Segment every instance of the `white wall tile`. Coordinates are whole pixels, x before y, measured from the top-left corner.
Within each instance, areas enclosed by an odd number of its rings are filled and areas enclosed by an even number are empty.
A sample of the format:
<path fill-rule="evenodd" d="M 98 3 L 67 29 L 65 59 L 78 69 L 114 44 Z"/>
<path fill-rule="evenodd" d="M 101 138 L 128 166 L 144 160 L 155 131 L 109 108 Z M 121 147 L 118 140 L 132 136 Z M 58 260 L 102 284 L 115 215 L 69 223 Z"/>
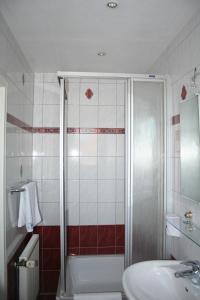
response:
<path fill-rule="evenodd" d="M 98 224 L 101 225 L 110 225 L 115 224 L 115 203 L 98 203 Z"/>
<path fill-rule="evenodd" d="M 66 108 L 68 116 L 67 121 L 68 128 L 69 127 L 79 127 L 79 106 L 77 105 L 68 105 Z"/>
<path fill-rule="evenodd" d="M 96 128 L 97 126 L 98 110 L 97 106 L 80 106 L 80 127 L 91 128 Z"/>
<path fill-rule="evenodd" d="M 114 180 L 99 180 L 98 183 L 98 202 L 107 202 L 107 203 L 111 202 L 115 202 L 116 196 L 116 181 Z"/>
<path fill-rule="evenodd" d="M 43 82 L 39 82 L 35 81 L 34 88 L 34 105 L 41 104 L 43 104 Z"/>
<path fill-rule="evenodd" d="M 33 157 L 33 179 L 42 179 L 42 162 L 43 158 L 41 157 Z"/>
<path fill-rule="evenodd" d="M 33 156 L 42 156 L 44 155 L 43 150 L 43 135 L 41 134 L 35 134 L 37 133 L 33 134 Z"/>
<path fill-rule="evenodd" d="M 71 202 L 73 203 L 67 203 L 66 217 L 67 223 L 67 224 L 77 226 L 75 225 L 79 225 L 79 203 L 75 202 Z"/>
<path fill-rule="evenodd" d="M 79 202 L 79 180 L 68 180 L 67 193 L 67 202 L 71 202 L 75 203 Z"/>
<path fill-rule="evenodd" d="M 116 203 L 116 224 L 124 224 L 124 203 Z"/>
<path fill-rule="evenodd" d="M 97 223 L 97 203 L 81 203 L 80 206 L 80 225 L 96 225 Z"/>
<path fill-rule="evenodd" d="M 42 179 L 59 179 L 59 158 L 57 157 L 43 157 L 42 166 Z"/>
<path fill-rule="evenodd" d="M 122 157 L 118 157 L 116 158 L 117 162 L 117 179 L 124 179 L 124 158 Z"/>
<path fill-rule="evenodd" d="M 68 175 L 68 179 L 79 179 L 79 157 L 68 157 L 67 161 Z"/>
<path fill-rule="evenodd" d="M 108 134 L 99 134 L 98 137 L 98 156 L 115 156 L 116 154 L 116 135 Z"/>
<path fill-rule="evenodd" d="M 80 90 L 80 104 L 83 105 L 98 105 L 98 84 L 96 83 L 81 83 Z M 93 95 L 89 100 L 85 94 L 88 89 L 90 89 L 93 93 Z"/>
<path fill-rule="evenodd" d="M 102 105 L 116 105 L 116 85 L 115 83 L 109 84 L 105 83 L 100 83 L 99 86 L 99 104 Z"/>
<path fill-rule="evenodd" d="M 60 123 L 59 125 L 60 114 L 59 105 L 46 105 L 44 106 L 43 107 L 43 126 L 46 127 L 59 127 Z"/>
<path fill-rule="evenodd" d="M 77 105 L 79 104 L 79 91 L 80 87 L 78 83 L 71 82 L 69 83 L 68 96 L 68 104 Z"/>
<path fill-rule="evenodd" d="M 98 178 L 101 179 L 115 179 L 116 175 L 116 159 L 113 157 L 99 157 L 98 160 Z"/>
<path fill-rule="evenodd" d="M 80 180 L 80 202 L 89 202 L 93 203 L 97 202 L 97 180 Z"/>
<path fill-rule="evenodd" d="M 59 215 L 59 203 L 40 203 L 40 207 L 42 218 L 42 223 L 47 226 L 51 226 L 58 225 L 60 224 Z"/>
<path fill-rule="evenodd" d="M 81 157 L 80 160 L 80 179 L 97 179 L 97 158 L 95 157 Z"/>
<path fill-rule="evenodd" d="M 125 126 L 125 111 L 123 106 L 117 106 L 117 128 L 124 128 Z"/>
<path fill-rule="evenodd" d="M 125 83 L 117 83 L 117 105 L 124 105 L 125 103 Z"/>
<path fill-rule="evenodd" d="M 117 156 L 124 156 L 125 144 L 125 135 L 123 134 L 118 134 L 116 138 L 117 138 Z"/>
<path fill-rule="evenodd" d="M 66 139 L 65 139 L 67 147 L 68 147 L 67 154 L 69 156 L 79 156 L 79 134 L 68 134 Z"/>
<path fill-rule="evenodd" d="M 32 157 L 26 157 L 24 156 L 20 158 L 20 165 L 22 165 L 23 171 L 22 177 L 20 178 L 23 182 L 24 181 L 28 179 L 29 181 L 32 177 Z"/>
<path fill-rule="evenodd" d="M 100 106 L 99 109 L 99 114 L 98 119 L 99 117 L 98 126 L 98 127 L 103 128 L 116 128 L 117 123 L 116 122 L 116 107 L 114 106 Z"/>
<path fill-rule="evenodd" d="M 80 156 L 97 156 L 97 135 L 93 134 L 81 134 L 80 137 Z"/>
<path fill-rule="evenodd" d="M 60 99 L 60 91 L 59 84 L 57 83 L 44 83 L 44 94 L 43 103 L 46 104 L 55 104 L 59 105 Z"/>
<path fill-rule="evenodd" d="M 117 188 L 116 191 L 117 191 L 116 194 L 116 201 L 119 202 L 124 202 L 125 198 L 125 184 L 124 180 L 117 180 L 116 183 Z"/>
<path fill-rule="evenodd" d="M 42 127 L 43 123 L 43 106 L 41 105 L 34 105 L 34 110 L 33 115 L 34 113 L 33 122 L 33 126 L 36 127 Z"/>
<path fill-rule="evenodd" d="M 43 202 L 59 202 L 59 180 L 43 180 L 42 183 L 42 195 L 40 201 Z"/>
<path fill-rule="evenodd" d="M 59 156 L 59 134 L 55 134 L 51 133 L 52 134 L 43 134 L 43 155 L 46 156 Z"/>

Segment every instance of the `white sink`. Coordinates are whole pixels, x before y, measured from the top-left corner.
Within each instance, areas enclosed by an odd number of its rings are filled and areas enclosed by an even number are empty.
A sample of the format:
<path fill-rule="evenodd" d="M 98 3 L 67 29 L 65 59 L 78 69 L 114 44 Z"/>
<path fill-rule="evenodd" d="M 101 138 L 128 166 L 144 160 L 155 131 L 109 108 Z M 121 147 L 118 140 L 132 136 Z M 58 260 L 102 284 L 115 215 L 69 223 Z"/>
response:
<path fill-rule="evenodd" d="M 161 261 L 150 261 L 138 263 L 131 266 L 126 269 L 123 275 L 123 285 L 124 291 L 129 300 L 195 300 L 200 299 L 200 285 L 193 284 L 191 279 L 187 278 L 176 278 L 174 275 L 175 272 L 189 269 L 178 261 L 173 261 L 163 260 Z"/>

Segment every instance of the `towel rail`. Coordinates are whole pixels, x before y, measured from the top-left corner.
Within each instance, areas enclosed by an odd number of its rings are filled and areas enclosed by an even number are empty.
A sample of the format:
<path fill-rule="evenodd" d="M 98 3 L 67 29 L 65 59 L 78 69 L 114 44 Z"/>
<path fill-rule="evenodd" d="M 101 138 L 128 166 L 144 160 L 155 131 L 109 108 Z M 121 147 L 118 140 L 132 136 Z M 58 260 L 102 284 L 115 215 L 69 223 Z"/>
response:
<path fill-rule="evenodd" d="M 25 188 L 22 186 L 31 182 L 31 180 L 26 180 L 28 181 L 21 182 L 18 186 L 12 187 L 9 189 L 9 191 L 11 194 L 16 193 L 20 193 L 25 191 Z"/>

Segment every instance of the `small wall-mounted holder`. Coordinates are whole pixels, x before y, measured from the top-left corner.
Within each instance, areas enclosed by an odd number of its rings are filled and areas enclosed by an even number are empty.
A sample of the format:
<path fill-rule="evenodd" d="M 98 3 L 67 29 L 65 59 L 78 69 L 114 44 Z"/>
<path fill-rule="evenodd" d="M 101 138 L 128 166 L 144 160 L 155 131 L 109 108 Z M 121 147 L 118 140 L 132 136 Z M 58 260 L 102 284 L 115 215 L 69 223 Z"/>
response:
<path fill-rule="evenodd" d="M 192 218 L 193 215 L 191 210 L 187 211 L 186 211 L 184 215 L 185 219 L 184 217 L 183 223 L 186 224 L 187 230 L 189 231 L 193 231 L 193 227 Z"/>
<path fill-rule="evenodd" d="M 192 219 L 192 217 L 193 215 L 191 210 L 187 211 L 186 211 L 184 215 L 186 219 Z"/>
<path fill-rule="evenodd" d="M 197 79 L 200 75 L 200 69 L 197 69 L 197 67 L 195 67 L 193 75 L 191 79 L 191 88 L 193 91 L 193 92 L 195 95 L 200 94 L 200 82 L 198 83 L 197 84 Z"/>

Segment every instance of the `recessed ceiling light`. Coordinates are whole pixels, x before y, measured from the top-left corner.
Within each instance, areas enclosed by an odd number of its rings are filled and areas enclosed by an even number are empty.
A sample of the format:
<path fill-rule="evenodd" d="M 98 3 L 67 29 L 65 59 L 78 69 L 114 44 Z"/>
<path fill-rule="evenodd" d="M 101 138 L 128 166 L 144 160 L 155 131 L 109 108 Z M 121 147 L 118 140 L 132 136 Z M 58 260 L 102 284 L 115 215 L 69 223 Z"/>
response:
<path fill-rule="evenodd" d="M 101 57 L 106 56 L 106 52 L 101 51 L 96 54 Z"/>
<path fill-rule="evenodd" d="M 109 1 L 107 4 L 107 7 L 110 8 L 117 8 L 118 5 L 117 2 L 113 1 Z"/>

